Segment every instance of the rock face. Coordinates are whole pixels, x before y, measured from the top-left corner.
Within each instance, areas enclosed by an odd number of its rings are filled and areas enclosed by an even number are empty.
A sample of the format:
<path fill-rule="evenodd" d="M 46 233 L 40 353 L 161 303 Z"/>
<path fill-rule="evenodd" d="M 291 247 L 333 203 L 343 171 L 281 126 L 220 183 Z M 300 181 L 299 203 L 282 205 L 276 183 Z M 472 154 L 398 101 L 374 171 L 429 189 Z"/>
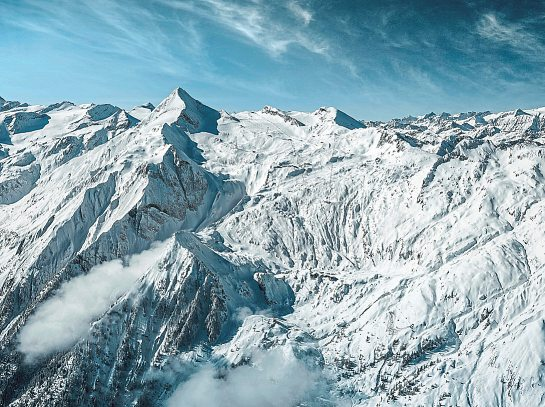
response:
<path fill-rule="evenodd" d="M 170 395 L 203 366 L 212 364 L 229 384 L 229 372 L 253 363 L 256 352 L 279 350 L 302 362 L 323 386 L 313 394 L 295 395 L 292 405 L 510 405 L 539 406 L 545 395 L 545 326 L 544 322 L 545 232 L 545 109 L 497 113 L 433 114 L 381 122 L 360 122 L 333 108 L 323 108 L 313 113 L 287 112 L 268 106 L 260 111 L 222 114 L 198 102 L 179 88 L 158 105 L 135 108 L 132 115 L 112 105 L 73 105 L 67 101 L 46 107 L 0 101 L 0 404 L 8 406 L 146 406 L 175 405 Z M 97 269 L 119 261 L 120 273 L 128 273 L 130 260 L 162 240 L 152 259 L 136 265 L 137 274 L 129 289 L 106 299 L 107 307 L 93 314 L 65 315 L 74 304 L 62 304 L 73 281 L 95 275 Z M 37 313 L 55 321 L 55 332 L 74 332 L 73 321 L 88 317 L 88 329 L 48 352 L 36 350 L 32 360 L 22 343 Z"/>

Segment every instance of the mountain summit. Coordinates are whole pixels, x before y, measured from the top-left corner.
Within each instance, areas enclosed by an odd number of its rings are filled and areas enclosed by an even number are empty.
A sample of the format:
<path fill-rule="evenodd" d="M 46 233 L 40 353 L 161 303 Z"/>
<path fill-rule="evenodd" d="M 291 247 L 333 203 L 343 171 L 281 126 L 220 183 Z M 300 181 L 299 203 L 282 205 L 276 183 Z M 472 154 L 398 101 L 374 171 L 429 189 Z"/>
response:
<path fill-rule="evenodd" d="M 202 132 L 206 132 L 214 134 L 218 134 L 217 121 L 220 117 L 220 113 L 213 109 L 192 98 L 186 91 L 178 87 L 154 109 L 148 119 L 150 122 L 156 120 L 160 117 L 164 121 L 175 123 L 191 133 Z"/>

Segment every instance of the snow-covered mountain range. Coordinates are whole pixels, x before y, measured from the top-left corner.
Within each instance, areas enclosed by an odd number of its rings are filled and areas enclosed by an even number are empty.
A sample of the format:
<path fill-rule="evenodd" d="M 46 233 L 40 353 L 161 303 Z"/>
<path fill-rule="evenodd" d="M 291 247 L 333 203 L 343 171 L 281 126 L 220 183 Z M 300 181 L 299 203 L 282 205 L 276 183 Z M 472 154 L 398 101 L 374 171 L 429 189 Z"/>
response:
<path fill-rule="evenodd" d="M 232 114 L 205 106 L 178 88 L 156 107 L 148 103 L 129 111 L 110 105 L 74 105 L 68 101 L 41 107 L 0 100 L 0 406 L 400 406 L 537 406 L 545 404 L 545 108 L 497 113 L 432 114 L 383 122 L 359 121 L 332 107 L 309 113 L 284 111 L 268 106 L 259 111 Z"/>

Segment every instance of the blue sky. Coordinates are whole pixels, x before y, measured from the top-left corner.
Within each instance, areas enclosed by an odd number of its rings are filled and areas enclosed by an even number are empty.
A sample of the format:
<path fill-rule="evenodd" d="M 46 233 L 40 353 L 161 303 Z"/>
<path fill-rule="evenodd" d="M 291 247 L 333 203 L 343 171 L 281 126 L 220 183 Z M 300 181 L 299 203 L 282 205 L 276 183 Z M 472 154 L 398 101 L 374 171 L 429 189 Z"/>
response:
<path fill-rule="evenodd" d="M 287 110 L 314 110 L 321 106 L 335 106 L 360 119 L 384 119 L 433 111 L 506 110 L 515 108 L 545 106 L 545 1 L 429 1 L 371 0 L 367 1 L 173 0 L 69 0 L 0 0 L 0 95 L 7 99 L 45 104 L 65 100 L 81 103 L 113 103 L 125 108 L 150 101 L 156 104 L 178 85 L 210 106 L 231 111 L 260 109 L 266 103 Z"/>

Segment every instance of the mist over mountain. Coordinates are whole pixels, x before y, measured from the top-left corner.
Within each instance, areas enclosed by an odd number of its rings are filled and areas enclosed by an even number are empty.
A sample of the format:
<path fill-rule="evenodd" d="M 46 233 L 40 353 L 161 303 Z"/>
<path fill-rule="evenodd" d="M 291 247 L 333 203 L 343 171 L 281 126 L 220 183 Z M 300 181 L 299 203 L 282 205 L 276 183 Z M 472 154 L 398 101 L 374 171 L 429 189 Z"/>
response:
<path fill-rule="evenodd" d="M 0 99 L 0 405 L 11 406 L 404 406 L 540 406 L 545 398 L 545 250 L 545 108 L 500 112 L 436 113 L 381 122 L 360 120 L 330 106 L 311 112 L 286 111 L 269 106 L 257 111 L 229 112 L 213 109 L 178 87 L 155 107 L 148 103 L 127 111 L 112 105 L 57 103 L 47 107 Z"/>

